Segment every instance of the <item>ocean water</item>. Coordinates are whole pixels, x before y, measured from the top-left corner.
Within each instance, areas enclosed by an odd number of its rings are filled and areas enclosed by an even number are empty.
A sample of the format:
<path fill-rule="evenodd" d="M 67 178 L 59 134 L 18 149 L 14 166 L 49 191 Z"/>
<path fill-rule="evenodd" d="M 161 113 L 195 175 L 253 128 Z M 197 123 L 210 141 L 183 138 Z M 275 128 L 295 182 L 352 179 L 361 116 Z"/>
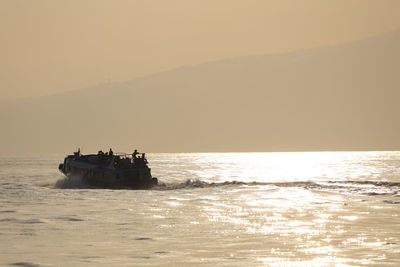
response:
<path fill-rule="evenodd" d="M 0 157 L 0 265 L 23 266 L 334 266 L 386 265 L 400 266 L 400 152 L 311 152 L 307 153 L 214 153 L 180 154 L 148 154 L 153 176 L 158 177 L 161 184 L 152 190 L 111 190 L 91 187 L 76 179 L 67 179 L 56 170 L 65 155 L 5 155 Z"/>

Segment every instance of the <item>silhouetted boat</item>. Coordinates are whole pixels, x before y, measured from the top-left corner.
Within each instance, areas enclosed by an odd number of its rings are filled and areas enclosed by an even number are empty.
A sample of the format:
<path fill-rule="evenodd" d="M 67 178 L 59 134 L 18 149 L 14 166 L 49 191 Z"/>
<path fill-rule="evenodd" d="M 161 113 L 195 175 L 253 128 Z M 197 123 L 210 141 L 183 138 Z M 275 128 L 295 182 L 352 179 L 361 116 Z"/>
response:
<path fill-rule="evenodd" d="M 151 169 L 148 167 L 147 160 L 144 153 L 140 156 L 136 149 L 132 155 L 123 153 L 114 154 L 110 148 L 110 153 L 104 153 L 101 151 L 97 154 L 82 155 L 79 150 L 72 155 L 68 155 L 59 166 L 60 171 L 67 176 L 79 176 L 85 183 L 98 187 L 116 189 L 128 188 L 137 189 L 148 189 L 157 184 L 158 182 L 157 178 L 153 178 L 151 174 Z"/>

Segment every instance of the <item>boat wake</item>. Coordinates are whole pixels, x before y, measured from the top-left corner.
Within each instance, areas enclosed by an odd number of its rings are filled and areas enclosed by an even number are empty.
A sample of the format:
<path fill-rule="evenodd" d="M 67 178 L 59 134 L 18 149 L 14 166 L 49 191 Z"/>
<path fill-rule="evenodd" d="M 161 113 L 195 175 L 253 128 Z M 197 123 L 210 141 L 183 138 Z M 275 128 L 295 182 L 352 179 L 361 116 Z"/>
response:
<path fill-rule="evenodd" d="M 49 182 L 42 184 L 40 185 L 51 189 L 95 189 L 96 187 L 91 186 L 84 182 L 80 176 L 69 176 L 59 179 L 54 183 Z"/>
<path fill-rule="evenodd" d="M 172 190 L 189 189 L 204 188 L 227 187 L 237 186 L 244 187 L 253 187 L 266 186 L 277 189 L 282 188 L 301 188 L 309 190 L 331 191 L 341 193 L 355 193 L 369 195 L 396 195 L 400 197 L 400 183 L 392 182 L 368 181 L 330 181 L 318 182 L 308 181 L 286 182 L 248 182 L 236 181 L 214 182 L 207 182 L 199 180 L 191 180 L 189 179 L 184 182 L 178 183 L 160 183 L 151 190 Z"/>
<path fill-rule="evenodd" d="M 370 181 L 356 181 L 352 180 L 346 181 L 336 181 L 332 180 L 326 181 L 307 181 L 285 182 L 251 182 L 235 181 L 213 182 L 202 181 L 198 179 L 194 180 L 189 179 L 183 182 L 161 182 L 156 186 L 152 187 L 150 190 L 162 191 L 192 189 L 228 187 L 241 187 L 245 188 L 258 187 L 269 187 L 270 189 L 289 188 L 300 188 L 308 190 L 313 190 L 326 191 L 349 194 L 380 195 L 395 195 L 400 197 L 400 182 Z M 69 176 L 58 180 L 52 184 L 51 183 L 43 184 L 42 186 L 54 189 L 103 189 L 100 187 L 96 187 L 86 184 L 80 177 L 74 176 Z"/>

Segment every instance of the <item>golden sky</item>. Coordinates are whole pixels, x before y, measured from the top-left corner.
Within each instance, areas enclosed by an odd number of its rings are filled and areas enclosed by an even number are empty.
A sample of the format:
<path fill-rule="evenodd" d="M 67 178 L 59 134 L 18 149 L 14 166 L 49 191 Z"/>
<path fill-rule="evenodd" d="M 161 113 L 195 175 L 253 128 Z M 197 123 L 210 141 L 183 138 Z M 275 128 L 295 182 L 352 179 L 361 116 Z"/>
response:
<path fill-rule="evenodd" d="M 43 0 L 0 0 L 0 98 L 46 95 L 85 87 L 109 81 L 125 81 L 144 75 L 186 65 L 192 65 L 214 60 L 243 56 L 276 53 L 360 39 L 365 37 L 400 28 L 400 0 L 283 0 L 269 1 L 245 0 L 241 1 L 227 0 L 203 0 L 199 1 L 181 0 L 145 0 L 141 1 L 127 0 L 71 0 L 65 1 Z"/>

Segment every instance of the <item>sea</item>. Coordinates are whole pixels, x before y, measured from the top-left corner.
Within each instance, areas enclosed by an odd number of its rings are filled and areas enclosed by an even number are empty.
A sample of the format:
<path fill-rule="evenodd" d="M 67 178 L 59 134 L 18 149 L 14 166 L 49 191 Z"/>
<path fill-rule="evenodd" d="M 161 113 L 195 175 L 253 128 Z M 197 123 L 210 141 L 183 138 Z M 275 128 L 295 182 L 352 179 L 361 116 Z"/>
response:
<path fill-rule="evenodd" d="M 400 152 L 284 152 L 279 153 L 208 153 L 148 154 L 148 160 L 154 177 L 159 179 L 160 184 L 151 190 L 114 190 L 92 187 L 75 178 L 64 177 L 57 169 L 66 154 L 30 155 L 0 155 L 0 265 L 7 266 L 257 266 L 400 266 Z"/>

